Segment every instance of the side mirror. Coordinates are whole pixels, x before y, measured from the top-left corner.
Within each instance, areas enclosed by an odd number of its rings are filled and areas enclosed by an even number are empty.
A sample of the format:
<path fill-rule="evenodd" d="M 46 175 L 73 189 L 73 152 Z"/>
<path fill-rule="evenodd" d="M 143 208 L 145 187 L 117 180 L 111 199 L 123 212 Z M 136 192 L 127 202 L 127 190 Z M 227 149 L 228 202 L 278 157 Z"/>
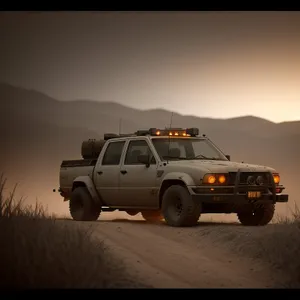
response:
<path fill-rule="evenodd" d="M 228 160 L 230 161 L 230 155 L 225 155 Z"/>
<path fill-rule="evenodd" d="M 139 155 L 137 159 L 138 159 L 138 163 L 139 162 L 146 165 L 146 167 L 149 167 L 150 165 L 150 156 L 146 154 L 147 155 Z"/>

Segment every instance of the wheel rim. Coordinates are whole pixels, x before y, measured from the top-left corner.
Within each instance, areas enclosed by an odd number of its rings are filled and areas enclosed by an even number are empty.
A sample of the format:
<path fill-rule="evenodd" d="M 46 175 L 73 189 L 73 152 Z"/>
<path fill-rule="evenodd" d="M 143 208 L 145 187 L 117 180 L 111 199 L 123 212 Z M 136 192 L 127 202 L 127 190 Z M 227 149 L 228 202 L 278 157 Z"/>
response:
<path fill-rule="evenodd" d="M 255 206 L 252 210 L 250 215 L 254 217 L 252 218 L 258 217 L 258 218 L 262 216 L 264 212 L 264 208 L 260 206 L 256 207 Z"/>
<path fill-rule="evenodd" d="M 247 212 L 248 211 L 241 212 L 239 218 L 241 222 L 247 225 L 259 225 L 262 221 L 266 212 L 266 208 L 262 205 L 254 207 L 253 207 Z"/>
<path fill-rule="evenodd" d="M 169 207 L 169 212 L 172 214 L 170 215 L 177 217 L 175 218 L 179 218 L 181 216 L 183 208 L 181 199 L 178 197 L 174 197 L 172 200 L 171 205 Z"/>

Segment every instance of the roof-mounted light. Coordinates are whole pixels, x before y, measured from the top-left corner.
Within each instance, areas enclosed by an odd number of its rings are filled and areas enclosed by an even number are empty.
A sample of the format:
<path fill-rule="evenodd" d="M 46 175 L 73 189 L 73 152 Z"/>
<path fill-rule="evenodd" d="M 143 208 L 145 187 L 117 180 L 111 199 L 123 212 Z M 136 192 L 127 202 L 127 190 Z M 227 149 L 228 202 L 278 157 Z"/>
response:
<path fill-rule="evenodd" d="M 197 128 L 188 128 L 187 130 L 186 128 L 186 133 L 190 135 L 191 136 L 198 136 L 199 134 L 199 129 Z"/>
<path fill-rule="evenodd" d="M 197 128 L 190 128 L 186 129 L 178 128 L 169 128 L 163 129 L 151 128 L 150 127 L 148 135 L 149 134 L 152 136 L 185 136 L 183 137 L 192 136 L 197 136 L 199 133 L 199 129 Z"/>

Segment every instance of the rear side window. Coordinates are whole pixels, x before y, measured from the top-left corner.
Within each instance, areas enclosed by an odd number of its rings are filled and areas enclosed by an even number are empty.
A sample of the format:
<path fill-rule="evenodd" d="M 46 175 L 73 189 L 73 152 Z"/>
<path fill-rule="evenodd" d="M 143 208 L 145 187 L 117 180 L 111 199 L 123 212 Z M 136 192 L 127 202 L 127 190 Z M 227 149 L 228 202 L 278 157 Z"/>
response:
<path fill-rule="evenodd" d="M 125 141 L 122 141 L 118 142 L 111 142 L 108 146 L 105 153 L 102 161 L 102 165 L 119 165 L 122 153 L 125 143 Z"/>

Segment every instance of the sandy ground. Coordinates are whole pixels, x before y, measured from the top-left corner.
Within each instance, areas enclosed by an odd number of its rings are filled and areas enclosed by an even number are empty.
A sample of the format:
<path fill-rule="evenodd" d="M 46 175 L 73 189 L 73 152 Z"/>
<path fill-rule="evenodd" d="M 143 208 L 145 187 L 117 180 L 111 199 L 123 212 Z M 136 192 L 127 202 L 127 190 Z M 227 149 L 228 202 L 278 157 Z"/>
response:
<path fill-rule="evenodd" d="M 190 228 L 171 228 L 164 223 L 156 224 L 150 224 L 142 220 L 125 219 L 105 220 L 101 219 L 96 222 L 86 222 L 82 223 L 71 221 L 67 222 L 72 226 L 81 226 L 92 227 L 94 231 L 94 237 L 104 241 L 109 250 L 122 259 L 127 267 L 130 275 L 155 288 L 259 288 L 276 287 L 276 279 L 268 267 L 256 260 L 235 254 L 224 244 L 215 242 L 212 235 L 205 232 L 235 231 L 239 231 L 241 226 L 234 224 L 224 224 L 200 222 L 198 227 Z"/>

